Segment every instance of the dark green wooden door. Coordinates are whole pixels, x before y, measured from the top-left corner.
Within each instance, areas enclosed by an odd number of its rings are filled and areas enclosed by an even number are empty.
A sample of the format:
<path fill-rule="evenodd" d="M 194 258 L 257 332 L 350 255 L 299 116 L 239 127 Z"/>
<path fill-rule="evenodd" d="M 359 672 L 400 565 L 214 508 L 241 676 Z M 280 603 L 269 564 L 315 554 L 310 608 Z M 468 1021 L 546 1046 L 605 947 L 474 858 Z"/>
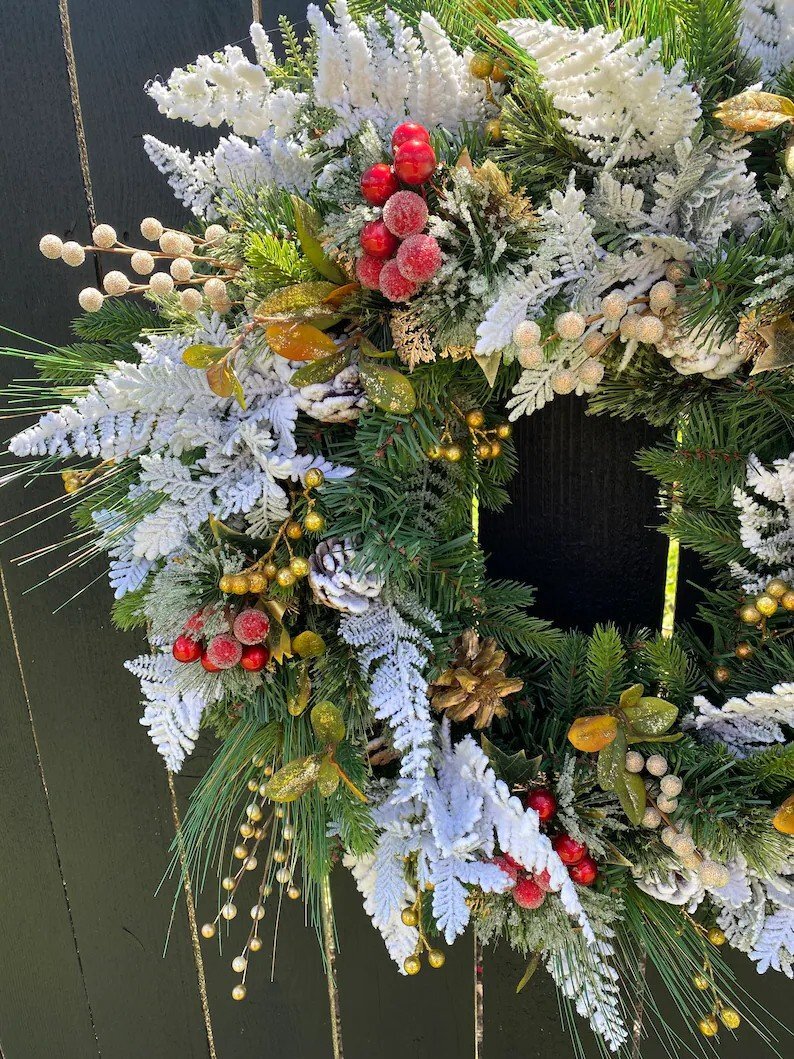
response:
<path fill-rule="evenodd" d="M 47 579 L 65 557 L 58 553 L 18 567 L 9 558 L 56 541 L 67 525 L 44 506 L 36 533 L 3 547 L 0 628 L 3 698 L 0 761 L 4 811 L 0 842 L 3 914 L 0 918 L 0 1055 L 6 1059 L 235 1059 L 255 1055 L 316 1059 L 332 1054 L 325 980 L 316 939 L 296 903 L 283 912 L 274 981 L 262 963 L 244 1005 L 231 1002 L 229 957 L 196 951 L 184 899 L 172 911 L 169 885 L 156 897 L 176 819 L 213 748 L 202 744 L 172 788 L 139 723 L 135 683 L 121 667 L 139 645 L 112 630 L 101 563 Z M 123 236 L 148 214 L 178 225 L 184 217 L 142 151 L 141 136 L 148 131 L 196 150 L 212 143 L 212 134 L 166 122 L 142 92 L 144 81 L 200 54 L 245 37 L 253 13 L 269 28 L 283 10 L 300 25 L 305 13 L 299 1 L 264 5 L 246 0 L 4 0 L 0 66 L 5 74 L 0 164 L 3 298 L 0 321 L 21 333 L 64 342 L 85 276 L 52 266 L 35 251 L 43 231 L 84 240 L 96 219 L 111 223 Z M 575 401 L 548 408 L 520 429 L 523 470 L 514 487 L 514 507 L 496 527 L 483 526 L 485 541 L 492 540 L 494 571 L 537 583 L 542 612 L 564 623 L 586 625 L 602 618 L 659 623 L 665 555 L 655 532 L 652 486 L 630 467 L 631 455 L 650 435 L 646 428 L 587 420 Z M 407 980 L 396 974 L 345 872 L 332 878 L 341 949 L 338 966 L 347 1059 L 396 1059 L 406 1055 L 449 1059 L 474 1055 L 474 954 L 470 940 L 455 945 L 443 971 Z M 517 999 L 513 989 L 523 969 L 507 949 L 485 957 L 484 1053 L 491 1059 L 571 1056 L 551 986 L 540 977 Z M 29 488 L 4 491 L 2 522 L 57 495 L 58 478 L 43 478 Z M 764 999 L 782 1018 L 785 983 L 764 980 Z M 13 361 L 1 364 L 4 382 L 15 376 Z M 742 1055 L 750 1035 L 723 1055 Z M 7 521 L 4 536 L 20 527 Z"/>

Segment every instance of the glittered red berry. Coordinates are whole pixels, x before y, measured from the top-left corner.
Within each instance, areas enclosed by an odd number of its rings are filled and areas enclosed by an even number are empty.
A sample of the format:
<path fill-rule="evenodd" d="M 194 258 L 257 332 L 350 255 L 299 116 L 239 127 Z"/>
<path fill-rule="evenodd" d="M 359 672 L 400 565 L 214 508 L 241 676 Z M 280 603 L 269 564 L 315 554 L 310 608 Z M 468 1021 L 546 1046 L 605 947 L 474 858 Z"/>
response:
<path fill-rule="evenodd" d="M 509 876 L 514 884 L 518 879 L 519 873 L 519 866 L 512 859 L 505 856 L 495 856 L 492 861 L 502 871 Z"/>
<path fill-rule="evenodd" d="M 364 287 L 375 290 L 379 289 L 380 273 L 383 266 L 382 261 L 367 254 L 365 254 L 358 259 L 356 266 L 357 279 Z"/>
<path fill-rule="evenodd" d="M 383 206 L 390 197 L 399 190 L 399 182 L 390 165 L 386 163 L 376 163 L 364 171 L 360 179 L 360 186 L 362 194 L 366 201 L 375 206 Z"/>
<path fill-rule="evenodd" d="M 231 668 L 238 664 L 242 655 L 242 644 L 233 636 L 226 634 L 219 634 L 212 638 L 207 646 L 207 658 L 219 669 L 226 669 Z"/>
<path fill-rule="evenodd" d="M 587 853 L 587 849 L 586 845 L 565 834 L 556 835 L 552 840 L 552 846 L 562 862 L 567 865 L 576 865 Z"/>
<path fill-rule="evenodd" d="M 241 667 L 246 670 L 252 672 L 258 672 L 265 668 L 270 658 L 270 652 L 263 644 L 251 644 L 243 647 L 240 663 Z"/>
<path fill-rule="evenodd" d="M 402 242 L 397 253 L 396 260 L 401 273 L 407 279 L 415 283 L 423 283 L 429 280 L 438 270 L 441 264 L 442 257 L 439 245 L 433 236 L 422 234 L 416 234 L 408 237 Z"/>
<path fill-rule="evenodd" d="M 540 888 L 546 892 L 551 891 L 552 887 L 550 875 L 547 869 L 544 869 L 541 873 L 537 873 L 532 876 L 534 880 Z"/>
<path fill-rule="evenodd" d="M 508 853 L 503 853 L 502 857 L 506 862 L 509 865 L 514 868 L 517 872 L 525 870 L 523 865 L 514 858 Z"/>
<path fill-rule="evenodd" d="M 399 244 L 397 239 L 387 228 L 382 220 L 374 220 L 365 224 L 360 233 L 360 244 L 365 253 L 380 260 L 391 258 L 394 254 Z"/>
<path fill-rule="evenodd" d="M 221 667 L 214 665 L 207 655 L 206 648 L 201 655 L 201 666 L 208 672 L 219 672 Z"/>
<path fill-rule="evenodd" d="M 411 185 L 420 185 L 426 182 L 433 173 L 436 166 L 436 155 L 430 143 L 424 140 L 410 139 L 401 144 L 396 150 L 394 158 L 394 168 L 397 175 L 402 182 Z"/>
<path fill-rule="evenodd" d="M 512 895 L 516 904 L 525 909 L 536 909 L 542 905 L 546 897 L 546 893 L 532 877 L 525 877 L 519 881 L 512 891 Z"/>
<path fill-rule="evenodd" d="M 571 879 L 577 884 L 583 886 L 591 886 L 596 880 L 598 876 L 598 870 L 596 862 L 589 855 L 585 855 L 580 861 L 569 868 L 569 874 Z"/>
<path fill-rule="evenodd" d="M 200 644 L 190 637 L 185 635 L 180 635 L 175 640 L 172 647 L 172 653 L 174 658 L 181 663 L 192 663 L 198 660 L 201 656 L 202 650 Z"/>
<path fill-rule="evenodd" d="M 403 239 L 410 235 L 421 232 L 427 223 L 428 215 L 428 209 L 424 199 L 416 193 L 408 190 L 402 190 L 391 196 L 384 206 L 382 217 L 385 225 L 397 237 Z"/>
<path fill-rule="evenodd" d="M 264 640 L 268 633 L 270 626 L 269 617 L 264 612 L 254 608 L 246 608 L 236 616 L 233 628 L 234 635 L 243 645 L 259 644 Z"/>
<path fill-rule="evenodd" d="M 405 278 L 395 260 L 386 262 L 381 269 L 379 287 L 384 296 L 393 302 L 402 302 L 408 300 L 417 290 L 416 284 Z"/>
<path fill-rule="evenodd" d="M 404 122 L 396 127 L 392 135 L 391 143 L 393 152 L 397 150 L 404 142 L 411 140 L 419 140 L 430 144 L 430 135 L 427 129 L 420 124 L 411 122 Z"/>
<path fill-rule="evenodd" d="M 541 822 L 545 822 L 551 819 L 555 815 L 557 808 L 557 801 L 553 793 L 547 789 L 543 788 L 529 792 L 526 801 L 527 808 L 533 809 L 538 815 Z"/>
<path fill-rule="evenodd" d="M 205 614 L 204 610 L 200 610 L 192 615 L 184 624 L 182 628 L 182 632 L 190 637 L 195 638 L 200 634 L 203 629 L 205 622 Z"/>

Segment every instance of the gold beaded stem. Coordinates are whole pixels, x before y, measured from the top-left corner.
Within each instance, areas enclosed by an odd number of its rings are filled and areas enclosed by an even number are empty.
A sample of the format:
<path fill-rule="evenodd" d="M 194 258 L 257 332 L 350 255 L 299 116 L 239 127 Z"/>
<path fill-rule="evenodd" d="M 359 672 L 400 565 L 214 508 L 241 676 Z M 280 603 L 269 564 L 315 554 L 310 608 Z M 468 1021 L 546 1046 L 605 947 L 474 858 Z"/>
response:
<path fill-rule="evenodd" d="M 333 908 L 329 875 L 325 874 L 319 886 L 322 929 L 323 950 L 328 992 L 333 1052 L 334 1059 L 343 1059 L 343 1046 L 340 995 L 338 990 L 336 959 L 337 953 L 334 924 Z"/>

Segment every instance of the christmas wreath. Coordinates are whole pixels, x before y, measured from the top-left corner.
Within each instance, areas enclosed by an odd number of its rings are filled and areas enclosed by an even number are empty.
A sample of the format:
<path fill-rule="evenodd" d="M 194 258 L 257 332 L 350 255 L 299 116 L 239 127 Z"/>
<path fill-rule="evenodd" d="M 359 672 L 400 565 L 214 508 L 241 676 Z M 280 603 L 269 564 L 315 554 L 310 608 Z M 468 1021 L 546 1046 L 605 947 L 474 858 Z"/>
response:
<path fill-rule="evenodd" d="M 138 249 L 101 222 L 88 247 L 47 234 L 40 251 L 73 267 L 98 254 L 115 266 L 81 293 L 76 344 L 23 354 L 38 366 L 43 415 L 9 442 L 23 477 L 70 461 L 61 476 L 76 525 L 71 562 L 106 552 L 118 626 L 146 629 L 150 651 L 127 665 L 142 685 L 143 723 L 169 770 L 178 771 L 205 725 L 221 739 L 175 844 L 175 866 L 197 883 L 218 877 L 218 916 L 200 929 L 211 940 L 222 926 L 236 944 L 234 999 L 241 1000 L 274 903 L 302 896 L 329 937 L 328 872 L 338 858 L 352 871 L 367 911 L 402 973 L 443 966 L 445 950 L 471 923 L 484 943 L 503 939 L 553 976 L 563 1005 L 579 1012 L 611 1053 L 636 1048 L 644 961 L 655 968 L 682 1015 L 708 1039 L 748 1021 L 768 1040 L 757 1003 L 740 998 L 720 951 L 724 942 L 746 953 L 759 969 L 794 975 L 794 750 L 794 468 L 792 371 L 794 50 L 789 5 L 768 0 L 681 0 L 677 4 L 427 0 L 427 6 L 337 0 L 331 17 L 310 6 L 305 42 L 283 21 L 277 47 L 259 24 L 251 27 L 252 58 L 234 45 L 146 86 L 162 113 L 202 126 L 228 126 L 216 149 L 198 157 L 147 136 L 146 152 L 196 219 L 181 232 L 145 217 Z M 516 582 L 490 580 L 476 533 L 476 509 L 500 509 L 518 460 L 510 423 L 564 394 L 589 395 L 590 410 L 664 425 L 663 440 L 637 457 L 659 484 L 668 533 L 701 556 L 711 575 L 696 626 L 669 634 L 604 625 L 589 633 L 563 632 L 530 613 L 532 590 Z M 645 1008 L 675 1056 L 681 1038 L 650 999 Z"/>

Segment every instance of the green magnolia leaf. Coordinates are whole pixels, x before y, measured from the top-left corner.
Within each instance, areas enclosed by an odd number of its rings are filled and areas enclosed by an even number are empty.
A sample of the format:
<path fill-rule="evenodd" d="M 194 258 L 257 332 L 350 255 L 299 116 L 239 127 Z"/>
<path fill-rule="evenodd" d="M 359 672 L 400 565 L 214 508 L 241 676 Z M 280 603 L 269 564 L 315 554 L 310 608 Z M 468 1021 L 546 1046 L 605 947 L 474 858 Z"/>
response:
<path fill-rule="evenodd" d="M 504 752 L 489 740 L 484 734 L 480 736 L 481 748 L 499 777 L 511 788 L 522 785 L 527 783 L 538 775 L 542 759 L 540 756 L 528 760 L 524 749 L 511 755 Z"/>
<path fill-rule="evenodd" d="M 645 743 L 673 743 L 677 742 L 683 738 L 684 734 L 680 732 L 677 733 L 657 736 L 644 736 L 639 734 L 629 733 L 627 738 L 628 744 Z"/>
<path fill-rule="evenodd" d="M 313 787 L 318 781 L 321 768 L 322 758 L 316 754 L 292 760 L 285 765 L 274 774 L 266 785 L 265 794 L 272 801 L 285 803 L 295 801 Z"/>
<path fill-rule="evenodd" d="M 333 761 L 328 758 L 324 758 L 320 766 L 317 781 L 318 789 L 322 797 L 326 798 L 333 794 L 339 785 L 341 779 L 340 774 Z"/>
<path fill-rule="evenodd" d="M 359 364 L 359 373 L 367 396 L 372 403 L 383 410 L 395 415 L 409 414 L 416 407 L 416 395 L 410 380 L 394 368 L 369 361 L 362 360 Z"/>
<path fill-rule="evenodd" d="M 296 283 L 279 289 L 270 294 L 258 305 L 255 315 L 259 317 L 268 317 L 302 311 L 308 309 L 318 308 L 331 295 L 337 290 L 337 285 L 329 281 L 312 281 Z"/>
<path fill-rule="evenodd" d="M 291 199 L 295 221 L 296 230 L 303 254 L 309 262 L 322 276 L 336 284 L 343 284 L 347 283 L 347 278 L 328 256 L 322 246 L 319 236 L 322 226 L 321 218 L 315 209 L 298 197 L 293 195 Z"/>
<path fill-rule="evenodd" d="M 533 977 L 540 963 L 541 951 L 535 951 L 530 958 L 524 973 L 518 983 L 515 990 L 516 994 L 521 992 Z"/>
<path fill-rule="evenodd" d="M 597 776 L 600 787 L 605 791 L 614 791 L 619 773 L 625 770 L 625 759 L 627 744 L 626 734 L 623 729 L 619 728 L 615 739 L 608 745 L 599 751 L 597 762 Z"/>
<path fill-rule="evenodd" d="M 639 775 L 630 773 L 623 769 L 617 776 L 614 790 L 628 819 L 637 826 L 641 823 L 646 807 L 646 791 L 644 783 Z"/>
<path fill-rule="evenodd" d="M 310 719 L 313 731 L 319 742 L 328 745 L 335 746 L 345 737 L 345 725 L 341 712 L 332 702 L 325 700 L 315 705 L 311 710 Z"/>
<path fill-rule="evenodd" d="M 299 670 L 297 691 L 288 697 L 287 702 L 287 709 L 291 716 L 300 716 L 307 708 L 311 692 L 311 681 L 308 673 L 307 664 L 303 662 Z"/>
<path fill-rule="evenodd" d="M 660 698 L 654 697 L 640 697 L 635 705 L 623 706 L 623 712 L 632 729 L 632 735 L 651 736 L 660 736 L 669 730 L 675 722 L 678 716 L 678 710 L 676 706 Z"/>
<path fill-rule="evenodd" d="M 229 346 L 222 347 L 203 344 L 196 344 L 186 348 L 182 355 L 183 362 L 189 367 L 199 369 L 206 369 L 223 358 L 230 348 Z"/>
<path fill-rule="evenodd" d="M 321 636 L 312 630 L 305 630 L 293 638 L 292 643 L 292 649 L 295 654 L 304 659 L 318 657 L 325 653 L 326 647 L 325 642 Z"/>
<path fill-rule="evenodd" d="M 619 704 L 621 708 L 625 709 L 636 705 L 640 700 L 644 692 L 644 688 L 642 684 L 635 684 L 626 690 L 620 695 Z"/>
<path fill-rule="evenodd" d="M 330 381 L 346 367 L 349 362 L 350 355 L 349 351 L 343 350 L 336 354 L 313 361 L 307 362 L 295 371 L 290 380 L 291 385 L 297 388 Z"/>

